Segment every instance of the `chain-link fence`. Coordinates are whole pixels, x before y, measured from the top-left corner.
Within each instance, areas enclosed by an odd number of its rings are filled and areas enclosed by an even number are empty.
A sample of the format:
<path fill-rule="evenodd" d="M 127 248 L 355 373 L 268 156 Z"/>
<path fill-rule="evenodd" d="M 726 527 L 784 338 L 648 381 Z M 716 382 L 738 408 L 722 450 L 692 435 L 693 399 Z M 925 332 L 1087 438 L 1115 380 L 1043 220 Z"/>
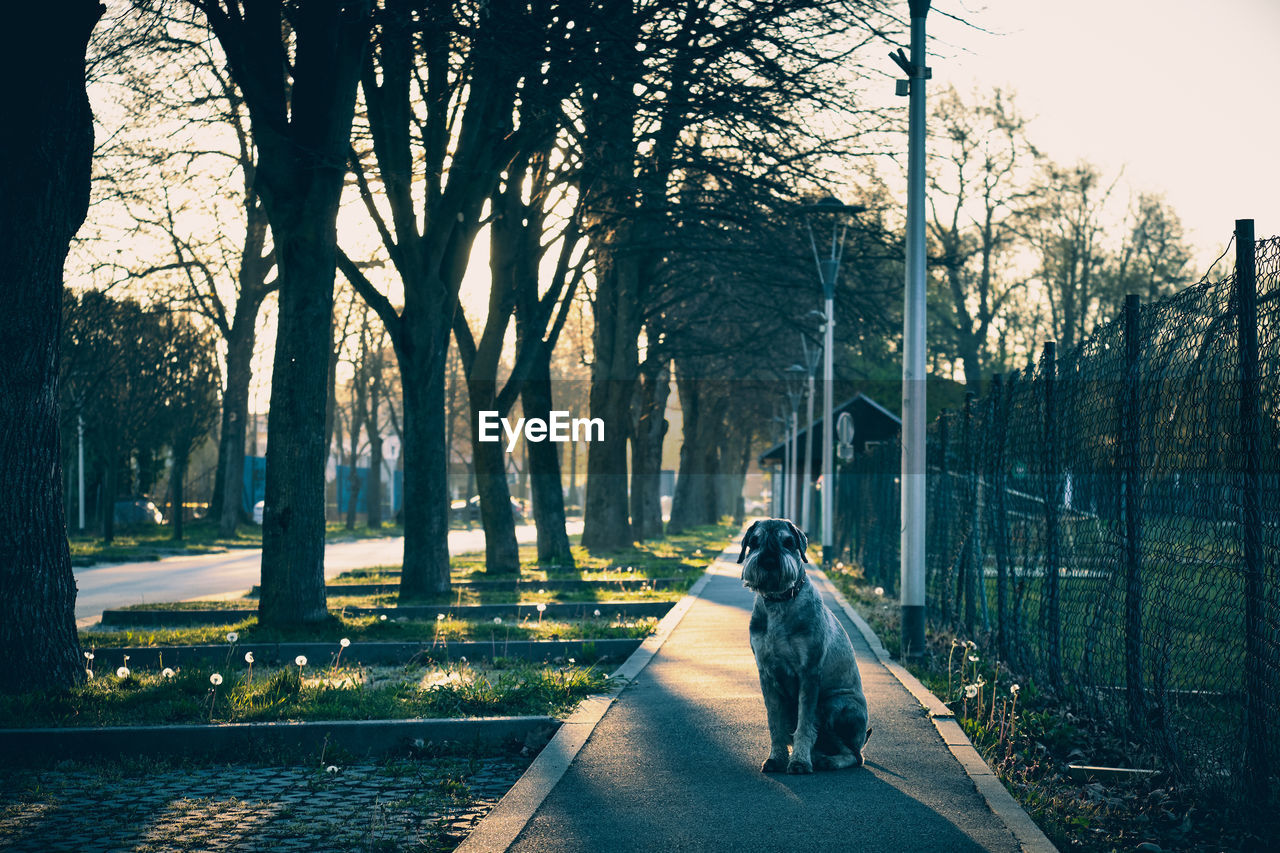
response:
<path fill-rule="evenodd" d="M 1145 307 L 1131 296 L 1122 314 L 1072 351 L 1056 353 L 1051 343 L 1025 371 L 994 379 L 989 394 L 935 420 L 928 432 L 928 614 L 931 625 L 983 638 L 1015 672 L 1088 707 L 1095 716 L 1119 724 L 1164 767 L 1207 789 L 1275 795 L 1280 756 L 1280 239 L 1254 242 L 1248 233 L 1233 277 L 1199 284 Z M 852 545 L 871 582 L 897 589 L 900 449 L 883 444 L 854 462 L 851 473 Z"/>

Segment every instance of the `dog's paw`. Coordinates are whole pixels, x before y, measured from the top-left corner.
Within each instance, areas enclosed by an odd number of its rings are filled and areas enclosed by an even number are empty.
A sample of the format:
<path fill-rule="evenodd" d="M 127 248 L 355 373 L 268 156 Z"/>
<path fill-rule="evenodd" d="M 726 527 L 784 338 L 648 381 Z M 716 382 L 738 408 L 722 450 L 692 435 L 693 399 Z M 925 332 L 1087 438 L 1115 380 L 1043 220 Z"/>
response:
<path fill-rule="evenodd" d="M 813 755 L 813 770 L 824 771 L 838 769 L 837 765 L 831 757 L 824 754 L 825 755 Z"/>
<path fill-rule="evenodd" d="M 761 766 L 761 772 L 768 773 L 780 773 L 787 770 L 786 761 L 770 757 L 763 762 Z"/>
<path fill-rule="evenodd" d="M 813 764 L 808 761 L 798 760 L 793 758 L 787 765 L 787 774 L 810 774 L 814 772 Z"/>

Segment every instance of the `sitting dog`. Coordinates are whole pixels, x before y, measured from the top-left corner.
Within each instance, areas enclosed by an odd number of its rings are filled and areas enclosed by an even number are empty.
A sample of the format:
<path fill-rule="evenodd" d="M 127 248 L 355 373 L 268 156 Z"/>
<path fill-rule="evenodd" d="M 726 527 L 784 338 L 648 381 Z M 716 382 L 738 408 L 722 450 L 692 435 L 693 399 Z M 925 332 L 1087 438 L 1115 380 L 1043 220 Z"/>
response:
<path fill-rule="evenodd" d="M 750 641 L 757 664 L 770 733 L 771 751 L 761 768 L 763 772 L 811 773 L 815 769 L 838 769 L 863 764 L 862 748 L 870 734 L 867 708 L 852 644 L 847 634 L 805 575 L 807 537 L 789 519 L 771 519 L 755 522 L 745 534 L 739 559 L 744 585 L 756 593 L 750 624 Z"/>

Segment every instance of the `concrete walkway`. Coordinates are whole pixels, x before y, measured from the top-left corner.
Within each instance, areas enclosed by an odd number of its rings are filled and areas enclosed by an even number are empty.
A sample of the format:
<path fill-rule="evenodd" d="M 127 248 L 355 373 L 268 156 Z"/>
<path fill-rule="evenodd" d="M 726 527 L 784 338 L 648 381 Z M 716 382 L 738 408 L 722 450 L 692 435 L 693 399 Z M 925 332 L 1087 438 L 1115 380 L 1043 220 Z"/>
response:
<path fill-rule="evenodd" d="M 854 641 L 875 732 L 866 749 L 866 768 L 796 776 L 762 774 L 758 767 L 769 751 L 765 714 L 746 627 L 754 596 L 740 584 L 735 548 L 721 556 L 679 620 L 653 656 L 584 736 L 572 718 L 525 776 L 458 852 L 503 850 L 554 853 L 613 851 L 798 851 L 831 850 L 888 851 L 1053 850 L 1003 789 L 973 755 L 967 756 L 972 779 L 963 764 L 967 740 L 954 755 L 946 729 L 877 656 L 863 634 L 833 600 L 831 586 L 817 572 L 811 576 Z"/>

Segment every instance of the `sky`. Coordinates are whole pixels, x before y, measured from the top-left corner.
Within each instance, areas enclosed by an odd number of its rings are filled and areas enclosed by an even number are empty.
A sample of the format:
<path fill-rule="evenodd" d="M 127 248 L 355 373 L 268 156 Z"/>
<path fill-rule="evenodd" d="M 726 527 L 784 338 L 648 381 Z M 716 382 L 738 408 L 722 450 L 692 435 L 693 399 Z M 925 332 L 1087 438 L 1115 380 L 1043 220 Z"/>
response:
<path fill-rule="evenodd" d="M 1028 134 L 1052 158 L 1065 164 L 1088 159 L 1113 176 L 1123 168 L 1122 190 L 1163 193 L 1182 220 L 1193 246 L 1197 278 L 1227 245 L 1237 218 L 1254 218 L 1258 237 L 1280 234 L 1280 113 L 1274 106 L 1280 81 L 1280 0 L 936 0 L 927 19 L 934 89 L 953 82 L 961 92 L 996 87 L 1015 92 L 1020 110 L 1034 118 Z"/>

